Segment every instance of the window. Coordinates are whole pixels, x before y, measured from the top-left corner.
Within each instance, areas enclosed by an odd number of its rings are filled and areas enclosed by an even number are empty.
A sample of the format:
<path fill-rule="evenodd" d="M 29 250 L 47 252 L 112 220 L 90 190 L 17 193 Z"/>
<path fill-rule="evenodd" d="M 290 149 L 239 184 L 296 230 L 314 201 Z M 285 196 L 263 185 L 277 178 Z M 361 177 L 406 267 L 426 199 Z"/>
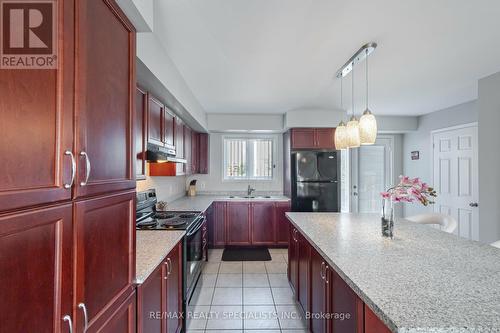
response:
<path fill-rule="evenodd" d="M 273 154 L 274 140 L 271 138 L 224 138 L 224 180 L 272 180 L 273 176 Z"/>

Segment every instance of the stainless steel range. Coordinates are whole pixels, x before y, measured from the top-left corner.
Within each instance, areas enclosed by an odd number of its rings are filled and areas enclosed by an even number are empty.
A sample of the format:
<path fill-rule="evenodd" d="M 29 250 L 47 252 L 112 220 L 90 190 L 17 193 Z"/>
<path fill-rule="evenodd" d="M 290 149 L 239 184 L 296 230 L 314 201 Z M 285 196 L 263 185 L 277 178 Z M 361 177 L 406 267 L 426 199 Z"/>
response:
<path fill-rule="evenodd" d="M 186 235 L 183 242 L 183 248 L 184 304 L 186 305 L 192 294 L 197 281 L 200 275 L 206 259 L 203 254 L 203 226 L 205 222 L 205 216 L 200 212 L 172 211 L 166 211 L 158 212 L 155 208 L 157 201 L 156 193 L 154 189 L 137 193 L 136 230 L 148 230 L 152 232 L 160 230 L 166 231 L 171 230 L 186 230 Z"/>

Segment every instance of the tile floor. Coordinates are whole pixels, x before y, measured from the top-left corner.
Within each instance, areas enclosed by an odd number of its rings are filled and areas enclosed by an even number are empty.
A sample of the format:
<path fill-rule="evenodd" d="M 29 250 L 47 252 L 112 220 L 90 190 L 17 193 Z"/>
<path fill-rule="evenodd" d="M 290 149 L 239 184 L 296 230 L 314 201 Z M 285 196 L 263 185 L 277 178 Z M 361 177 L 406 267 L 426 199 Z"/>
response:
<path fill-rule="evenodd" d="M 288 282 L 286 273 L 287 269 L 287 249 L 270 249 L 272 260 L 265 262 L 220 262 L 223 250 L 215 249 L 209 251 L 209 260 L 204 269 L 188 308 L 187 333 L 215 332 L 233 333 L 306 333 L 305 324 Z"/>

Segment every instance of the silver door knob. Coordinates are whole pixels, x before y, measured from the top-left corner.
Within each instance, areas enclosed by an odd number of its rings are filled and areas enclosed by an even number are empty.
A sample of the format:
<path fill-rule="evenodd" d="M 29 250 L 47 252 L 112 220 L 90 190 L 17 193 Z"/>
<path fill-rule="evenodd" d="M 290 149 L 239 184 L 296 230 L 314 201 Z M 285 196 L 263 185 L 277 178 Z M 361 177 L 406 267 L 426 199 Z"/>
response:
<path fill-rule="evenodd" d="M 470 205 L 468 206 L 473 207 L 478 207 L 478 203 L 476 202 L 472 202 L 468 204 Z"/>

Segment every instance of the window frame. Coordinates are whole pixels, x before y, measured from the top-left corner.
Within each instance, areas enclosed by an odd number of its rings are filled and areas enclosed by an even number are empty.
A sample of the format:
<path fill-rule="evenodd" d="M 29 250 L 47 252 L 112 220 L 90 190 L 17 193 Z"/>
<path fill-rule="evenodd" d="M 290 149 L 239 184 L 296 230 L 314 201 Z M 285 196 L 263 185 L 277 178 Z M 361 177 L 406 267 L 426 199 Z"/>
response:
<path fill-rule="evenodd" d="M 222 158 L 222 182 L 227 182 L 238 183 L 245 182 L 243 183 L 254 182 L 272 182 L 276 180 L 276 155 L 278 151 L 277 147 L 278 141 L 276 136 L 270 135 L 263 135 L 259 134 L 249 135 L 223 135 L 221 139 L 222 143 L 221 142 Z M 227 158 L 226 155 L 226 140 L 244 140 L 248 142 L 250 140 L 270 140 L 272 148 L 271 174 L 271 178 L 249 178 L 251 177 L 237 179 L 231 178 L 227 178 L 226 173 Z M 246 164 L 247 168 L 253 167 L 253 159 L 250 155 L 250 149 L 247 149 Z"/>

